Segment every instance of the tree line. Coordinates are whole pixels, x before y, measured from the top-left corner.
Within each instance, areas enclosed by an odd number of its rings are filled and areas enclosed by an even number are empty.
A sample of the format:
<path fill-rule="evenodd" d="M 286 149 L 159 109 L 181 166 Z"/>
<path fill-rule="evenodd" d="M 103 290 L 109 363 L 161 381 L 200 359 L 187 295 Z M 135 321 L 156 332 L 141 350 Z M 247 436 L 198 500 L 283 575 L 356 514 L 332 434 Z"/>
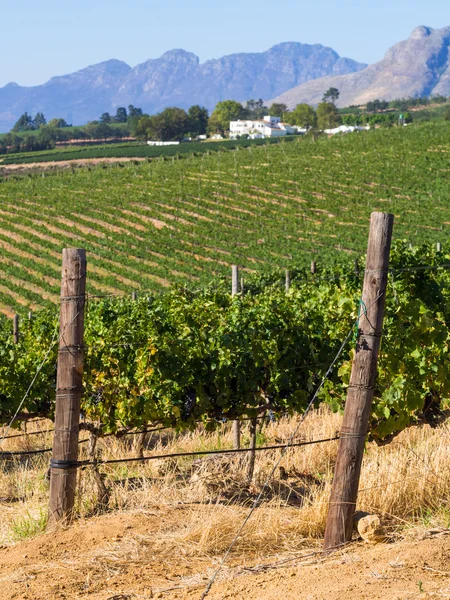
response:
<path fill-rule="evenodd" d="M 439 104 L 443 106 L 442 117 L 450 121 L 450 107 L 444 107 L 448 99 L 444 96 L 402 99 L 389 101 L 378 99 L 368 102 L 365 107 L 351 106 L 345 109 L 337 109 L 336 103 L 340 95 L 338 88 L 331 87 L 324 94 L 321 102 L 316 108 L 305 103 L 298 104 L 292 111 L 284 104 L 278 102 L 266 107 L 262 99 L 251 99 L 244 103 L 233 100 L 225 100 L 218 103 L 212 113 L 200 105 L 191 106 L 188 110 L 178 107 L 169 107 L 154 115 L 145 114 L 142 109 L 132 105 L 117 108 L 115 115 L 105 111 L 99 118 L 83 126 L 74 127 L 61 118 L 54 118 L 48 122 L 42 112 L 38 112 L 34 117 L 26 112 L 18 119 L 10 133 L 0 137 L 0 154 L 52 149 L 59 142 L 68 142 L 72 140 L 112 140 L 132 137 L 142 140 L 177 141 L 197 139 L 204 136 L 218 135 L 225 137 L 229 134 L 230 122 L 238 120 L 261 120 L 266 115 L 279 117 L 282 121 L 310 132 L 321 131 L 342 125 L 353 125 L 390 126 L 398 122 L 401 110 L 403 123 L 412 122 L 412 115 L 406 108 Z"/>

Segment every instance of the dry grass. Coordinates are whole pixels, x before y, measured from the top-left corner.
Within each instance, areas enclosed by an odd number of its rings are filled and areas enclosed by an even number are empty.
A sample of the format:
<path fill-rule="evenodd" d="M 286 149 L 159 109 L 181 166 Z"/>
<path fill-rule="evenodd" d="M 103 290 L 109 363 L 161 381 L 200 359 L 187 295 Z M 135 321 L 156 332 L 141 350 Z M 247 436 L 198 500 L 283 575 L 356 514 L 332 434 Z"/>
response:
<path fill-rule="evenodd" d="M 246 480 L 246 454 L 183 459 L 170 459 L 102 466 L 100 470 L 109 493 L 108 506 L 102 510 L 127 512 L 150 511 L 169 506 L 183 506 L 183 519 L 161 528 L 154 551 L 175 549 L 185 556 L 209 556 L 221 554 L 229 545 L 255 497 L 259 492 L 281 451 L 257 453 L 254 480 L 249 486 Z M 424 528 L 450 526 L 450 512 L 447 508 L 450 494 L 450 425 L 444 424 L 435 430 L 425 426 L 406 430 L 385 448 L 369 443 L 364 459 L 358 509 L 379 514 L 394 534 L 406 535 Z M 248 524 L 234 551 L 259 556 L 295 551 L 306 546 L 317 546 L 323 534 L 338 442 L 290 449 L 264 495 L 264 502 Z M 0 544 L 10 544 L 24 537 L 36 535 L 41 531 L 48 498 L 48 483 L 46 477 L 48 454 L 4 464 L 0 474 Z M 228 425 L 220 431 L 209 434 L 201 430 L 177 435 L 172 432 L 148 435 L 145 455 L 159 455 L 174 452 L 190 452 L 231 447 L 231 432 Z M 95 474 L 89 468 L 80 471 L 78 481 L 77 517 L 85 519 L 99 512 L 99 491 Z M 341 417 L 319 409 L 309 416 L 300 430 L 297 440 L 332 437 L 339 429 Z M 99 441 L 99 451 L 104 459 L 138 455 L 137 436 L 129 436 L 121 439 L 107 438 Z M 298 421 L 294 418 L 267 425 L 259 435 L 259 444 L 283 443 L 293 433 Z M 51 446 L 51 433 L 5 441 L 3 449 L 21 450 Z M 40 423 L 33 426 L 47 429 L 50 424 Z M 243 443 L 249 441 L 244 430 Z M 86 445 L 81 445 L 83 459 Z"/>

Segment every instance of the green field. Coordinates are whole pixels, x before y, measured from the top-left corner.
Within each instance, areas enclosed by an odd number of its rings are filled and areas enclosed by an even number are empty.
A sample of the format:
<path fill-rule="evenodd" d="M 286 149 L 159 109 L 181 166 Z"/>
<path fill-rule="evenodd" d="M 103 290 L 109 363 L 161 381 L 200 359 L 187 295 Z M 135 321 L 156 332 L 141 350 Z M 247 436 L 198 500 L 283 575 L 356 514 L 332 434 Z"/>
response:
<path fill-rule="evenodd" d="M 102 158 L 143 158 L 168 157 L 185 155 L 243 147 L 257 146 L 278 143 L 278 139 L 265 140 L 259 139 L 257 140 L 231 140 L 200 142 L 188 142 L 178 145 L 161 147 L 148 145 L 143 142 L 131 142 L 80 147 L 57 148 L 38 152 L 21 153 L 6 155 L 0 159 L 0 166 L 17 165 L 23 165 L 38 162 L 46 162 L 74 160 L 82 160 Z M 295 140 L 294 136 L 289 136 L 283 142 Z"/>
<path fill-rule="evenodd" d="M 174 283 L 187 283 L 197 286 L 229 272 L 231 263 L 245 268 L 244 274 L 276 267 L 293 268 L 306 265 L 313 259 L 323 266 L 343 257 L 351 261 L 365 250 L 370 212 L 376 209 L 396 214 L 394 236 L 413 243 L 447 241 L 450 223 L 450 123 L 429 123 L 419 126 L 378 130 L 331 139 L 296 139 L 288 143 L 254 146 L 141 163 L 117 164 L 0 179 L 0 309 L 7 314 L 58 299 L 61 249 L 66 246 L 82 247 L 88 251 L 88 290 L 93 294 L 113 293 L 130 294 L 132 290 L 162 290 Z"/>

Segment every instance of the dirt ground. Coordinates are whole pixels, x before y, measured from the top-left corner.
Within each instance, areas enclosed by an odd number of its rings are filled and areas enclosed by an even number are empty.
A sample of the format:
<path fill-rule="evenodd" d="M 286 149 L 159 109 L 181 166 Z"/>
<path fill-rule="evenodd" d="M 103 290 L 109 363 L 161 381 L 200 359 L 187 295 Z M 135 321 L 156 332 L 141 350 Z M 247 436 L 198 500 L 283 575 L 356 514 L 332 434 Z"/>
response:
<path fill-rule="evenodd" d="M 183 545 L 177 547 L 170 543 L 170 534 L 188 520 L 195 506 L 156 506 L 151 510 L 101 516 L 77 522 L 70 528 L 47 532 L 33 539 L 0 549 L 0 600 L 42 600 L 65 599 L 120 600 L 154 598 L 200 600 L 205 586 L 221 559 L 221 555 L 203 556 Z M 209 600 L 289 600 L 293 599 L 310 600 L 399 600 L 415 598 L 450 598 L 450 531 L 435 529 L 392 543 L 385 543 L 372 546 L 357 541 L 342 551 L 327 555 L 320 554 L 319 547 L 309 549 L 300 543 L 298 552 L 267 556 L 238 553 L 232 554 L 208 596 Z M 167 537 L 168 544 L 160 542 Z"/>
<path fill-rule="evenodd" d="M 0 175 L 7 175 L 13 172 L 17 173 L 40 170 L 39 171 L 53 170 L 56 168 L 62 168 L 93 165 L 104 164 L 124 163 L 137 161 L 142 163 L 148 159 L 141 157 L 128 157 L 116 158 L 112 157 L 110 158 L 74 159 L 58 161 L 36 162 L 32 163 L 3 165 L 0 160 Z"/>

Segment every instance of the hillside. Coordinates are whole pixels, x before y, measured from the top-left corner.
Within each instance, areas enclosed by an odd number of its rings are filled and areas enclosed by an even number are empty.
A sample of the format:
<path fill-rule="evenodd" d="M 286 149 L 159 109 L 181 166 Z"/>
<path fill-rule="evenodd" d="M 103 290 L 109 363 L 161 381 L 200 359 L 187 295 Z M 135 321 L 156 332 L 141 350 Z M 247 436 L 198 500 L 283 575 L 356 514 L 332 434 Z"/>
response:
<path fill-rule="evenodd" d="M 0 570 L 6 582 L 1 600 L 47 600 L 51 599 L 136 600 L 153 598 L 199 600 L 208 582 L 250 508 L 241 501 L 228 501 L 225 492 L 233 488 L 246 462 L 235 458 L 215 465 L 204 464 L 203 479 L 191 477 L 190 465 L 182 462 L 170 466 L 167 461 L 101 467 L 111 491 L 110 507 L 106 514 L 92 515 L 96 489 L 90 470 L 79 471 L 79 488 L 86 496 L 77 505 L 77 518 L 71 527 L 42 532 L 49 494 L 45 479 L 47 461 L 41 456 L 25 464 L 17 464 L 3 474 L 0 483 L 3 516 L 0 529 Z M 373 546 L 356 539 L 349 547 L 327 556 L 320 552 L 337 444 L 291 449 L 282 463 L 289 479 L 275 479 L 269 502 L 264 502 L 249 521 L 212 588 L 207 600 L 274 600 L 282 596 L 290 600 L 403 600 L 448 597 L 449 541 L 447 502 L 449 486 L 447 423 L 435 430 L 428 427 L 410 429 L 389 446 L 368 445 L 364 461 L 358 508 L 382 514 L 390 541 Z M 307 436 L 333 432 L 340 424 L 340 416 L 317 413 L 304 423 Z M 175 448 L 192 449 L 217 442 L 217 434 L 208 438 L 200 431 L 178 436 Z M 266 440 L 291 432 L 294 423 L 287 421 L 265 428 Z M 125 452 L 124 440 L 100 440 L 98 444 L 112 456 Z M 276 455 L 257 455 L 257 472 L 261 477 L 271 468 Z M 174 447 L 151 439 L 147 453 L 158 452 Z M 304 495 L 301 506 L 296 501 L 298 494 Z M 231 432 L 222 437 L 229 444 Z"/>
<path fill-rule="evenodd" d="M 153 598 L 199 600 L 220 556 L 213 557 L 195 556 L 190 546 L 174 561 L 174 553 L 179 554 L 180 546 L 170 539 L 183 534 L 183 520 L 192 521 L 201 511 L 193 506 L 169 507 L 155 505 L 146 511 L 104 516 L 79 523 L 67 531 L 54 532 L 0 551 L 0 567 L 9 582 L 3 600 L 23 599 L 46 600 L 50 598 L 88 598 L 95 600 Z M 317 548 L 271 553 L 253 559 L 250 552 L 232 557 L 209 596 L 210 600 L 237 599 L 244 600 L 274 600 L 282 595 L 287 598 L 306 598 L 310 600 L 374 600 L 444 598 L 449 596 L 443 591 L 448 589 L 448 532 L 442 531 L 440 535 L 428 534 L 425 538 L 375 546 L 356 544 L 345 550 L 327 557 L 313 554 Z M 283 517 L 295 521 L 295 509 L 285 509 Z M 161 539 L 166 539 L 172 552 L 159 548 Z M 22 594 L 26 578 L 28 595 Z M 211 518 L 203 507 L 203 518 Z M 299 588 L 308 595 L 297 596 Z M 244 510 L 238 516 L 243 519 Z"/>
<path fill-rule="evenodd" d="M 32 87 L 24 87 L 12 83 L 0 89 L 0 132 L 9 130 L 21 114 L 43 112 L 48 118 L 59 117 L 75 125 L 96 119 L 105 111 L 114 112 L 118 106 L 137 105 L 150 114 L 174 105 L 186 108 L 194 104 L 201 104 L 212 110 L 219 100 L 230 99 L 244 101 L 254 98 L 269 98 L 316 77 L 334 74 L 347 74 L 367 66 L 347 58 L 342 58 L 332 49 L 318 44 L 312 45 L 291 42 L 280 44 L 263 53 L 239 53 L 200 63 L 198 56 L 183 50 L 172 50 L 155 59 L 151 59 L 133 68 L 118 60 L 112 60 L 88 67 L 77 72 L 53 78 L 43 85 Z"/>
<path fill-rule="evenodd" d="M 286 103 L 290 109 L 299 103 L 316 104 L 320 102 L 325 91 L 333 86 L 340 90 L 339 106 L 360 105 L 375 99 L 392 100 L 398 98 L 444 95 L 450 96 L 450 27 L 438 29 L 422 26 L 413 31 L 410 38 L 391 47 L 382 60 L 356 73 L 339 76 L 330 76 L 302 84 L 278 96 L 274 101 Z"/>
<path fill-rule="evenodd" d="M 415 243 L 447 240 L 450 222 L 448 163 L 450 124 L 443 122 L 403 128 L 384 129 L 315 142 L 306 138 L 274 145 L 207 153 L 189 158 L 134 162 L 40 173 L 3 180 L 0 189 L 0 307 L 6 314 L 58 299 L 61 249 L 66 246 L 84 247 L 88 252 L 88 289 L 91 294 L 113 293 L 130 294 L 132 290 L 161 290 L 174 283 L 202 284 L 219 275 L 229 276 L 231 264 L 238 264 L 248 271 L 303 266 L 312 259 L 327 265 L 340 256 L 350 260 L 366 250 L 368 216 L 373 209 L 396 213 L 395 236 Z"/>

